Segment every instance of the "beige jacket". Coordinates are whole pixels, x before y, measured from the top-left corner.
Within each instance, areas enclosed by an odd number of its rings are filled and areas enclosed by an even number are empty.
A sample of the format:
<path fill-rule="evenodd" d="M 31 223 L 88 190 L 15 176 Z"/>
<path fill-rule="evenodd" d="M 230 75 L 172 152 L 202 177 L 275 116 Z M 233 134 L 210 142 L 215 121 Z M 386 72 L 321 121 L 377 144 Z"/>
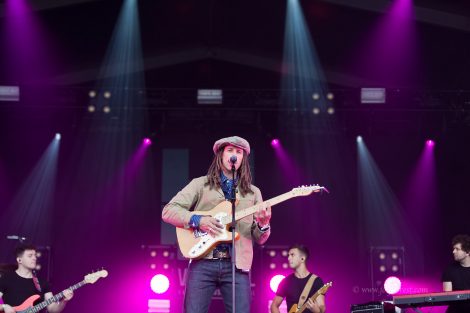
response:
<path fill-rule="evenodd" d="M 193 214 L 190 207 L 197 211 L 207 211 L 212 209 L 221 202 L 225 200 L 224 194 L 221 188 L 214 189 L 210 189 L 207 177 L 204 176 L 194 179 L 180 191 L 173 198 L 164 208 L 162 214 L 162 219 L 166 222 L 178 227 L 184 227 L 189 228 L 188 224 Z M 270 234 L 270 229 L 264 232 L 260 231 L 254 220 L 253 214 L 237 221 L 237 227 L 236 231 L 240 234 L 240 238 L 235 242 L 236 254 L 236 264 L 237 268 L 247 271 L 251 268 L 253 257 L 253 240 L 259 244 L 264 244 L 267 240 Z M 238 193 L 239 201 L 236 210 L 244 209 L 263 201 L 259 188 L 252 185 L 251 188 L 253 192 L 244 196 Z"/>

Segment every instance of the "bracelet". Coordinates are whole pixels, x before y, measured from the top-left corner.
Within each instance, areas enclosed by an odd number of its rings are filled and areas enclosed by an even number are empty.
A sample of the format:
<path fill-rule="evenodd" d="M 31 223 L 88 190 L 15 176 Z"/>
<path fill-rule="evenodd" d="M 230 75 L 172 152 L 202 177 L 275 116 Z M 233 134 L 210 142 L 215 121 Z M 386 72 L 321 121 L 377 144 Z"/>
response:
<path fill-rule="evenodd" d="M 264 226 L 261 226 L 261 225 L 257 223 L 257 225 L 260 231 L 264 232 L 268 230 L 270 227 L 270 225 L 268 224 Z"/>

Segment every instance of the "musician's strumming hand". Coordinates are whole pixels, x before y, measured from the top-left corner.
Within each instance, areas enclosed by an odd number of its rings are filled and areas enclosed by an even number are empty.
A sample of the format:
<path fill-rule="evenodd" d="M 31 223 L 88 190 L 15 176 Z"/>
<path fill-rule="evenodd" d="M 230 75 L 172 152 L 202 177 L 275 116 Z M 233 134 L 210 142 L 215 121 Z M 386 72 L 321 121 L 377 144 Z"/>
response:
<path fill-rule="evenodd" d="M 199 229 L 212 235 L 214 235 L 221 234 L 223 229 L 223 225 L 216 219 L 210 216 L 203 216 L 200 221 L 199 224 Z"/>
<path fill-rule="evenodd" d="M 256 221 L 260 227 L 263 227 L 268 226 L 271 218 L 271 207 L 268 202 L 267 205 L 266 209 L 258 210 L 260 211 L 255 212 L 254 216 Z"/>
<path fill-rule="evenodd" d="M 322 311 L 320 306 L 317 302 L 317 300 L 311 301 L 313 300 L 309 298 L 307 302 L 306 303 L 306 307 L 312 312 L 317 313 L 321 313 Z"/>

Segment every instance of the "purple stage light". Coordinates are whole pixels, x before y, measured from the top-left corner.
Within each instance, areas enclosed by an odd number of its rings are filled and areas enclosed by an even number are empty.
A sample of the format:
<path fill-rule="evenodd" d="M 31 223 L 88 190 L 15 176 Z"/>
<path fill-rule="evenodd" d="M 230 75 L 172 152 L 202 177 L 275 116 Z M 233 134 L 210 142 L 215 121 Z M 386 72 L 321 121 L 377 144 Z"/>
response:
<path fill-rule="evenodd" d="M 286 276 L 282 275 L 279 274 L 274 276 L 270 279 L 270 286 L 271 290 L 275 293 L 277 290 L 280 283 L 285 277 Z"/>
<path fill-rule="evenodd" d="M 143 143 L 146 145 L 151 145 L 152 143 L 151 139 L 149 138 L 144 138 Z"/>
<path fill-rule="evenodd" d="M 275 138 L 271 140 L 271 146 L 274 147 L 279 147 L 280 143 L 280 140 L 276 138 Z"/>
<path fill-rule="evenodd" d="M 429 147 L 434 147 L 435 143 L 433 140 L 429 139 L 427 140 L 426 141 L 426 145 Z"/>
<path fill-rule="evenodd" d="M 391 276 L 386 279 L 384 283 L 384 288 L 387 293 L 391 295 L 395 294 L 399 292 L 401 288 L 401 283 L 400 279 L 394 276 Z"/>
<path fill-rule="evenodd" d="M 154 276 L 153 276 L 150 283 L 150 288 L 151 286 L 152 291 L 158 294 L 162 294 L 169 290 L 170 283 L 168 277 L 162 274 L 158 274 Z"/>

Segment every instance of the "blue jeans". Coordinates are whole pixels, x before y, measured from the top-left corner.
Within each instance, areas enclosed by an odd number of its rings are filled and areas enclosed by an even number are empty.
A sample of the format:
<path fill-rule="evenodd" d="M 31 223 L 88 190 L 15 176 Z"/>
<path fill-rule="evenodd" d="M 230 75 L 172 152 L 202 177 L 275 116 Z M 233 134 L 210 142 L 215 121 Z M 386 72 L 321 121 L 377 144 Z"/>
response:
<path fill-rule="evenodd" d="M 207 260 L 203 259 L 193 261 L 189 267 L 185 298 L 185 313 L 207 313 L 209 308 L 214 291 L 218 288 L 220 289 L 223 299 L 226 312 L 233 313 L 232 302 L 232 264 L 230 260 Z M 251 301 L 251 286 L 249 274 L 241 271 L 237 270 L 235 275 L 236 289 L 236 313 L 249 313 Z"/>

